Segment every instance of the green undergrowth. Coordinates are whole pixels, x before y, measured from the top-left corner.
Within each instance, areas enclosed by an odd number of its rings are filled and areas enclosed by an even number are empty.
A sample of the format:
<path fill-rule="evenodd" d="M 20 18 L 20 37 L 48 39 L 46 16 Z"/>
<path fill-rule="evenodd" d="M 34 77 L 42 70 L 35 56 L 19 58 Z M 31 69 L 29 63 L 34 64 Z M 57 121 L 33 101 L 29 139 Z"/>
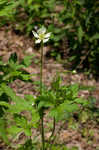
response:
<path fill-rule="evenodd" d="M 19 79 L 27 83 L 32 83 L 33 85 L 36 83 L 31 80 L 32 75 L 31 75 L 24 69 L 26 68 L 31 64 L 33 57 L 34 56 L 26 56 L 20 63 L 17 61 L 17 57 L 16 53 L 15 53 L 10 56 L 10 57 L 7 63 L 3 63 L 1 59 L 0 62 L 0 115 L 0 136 L 3 141 L 11 147 L 16 150 L 35 150 L 42 149 L 41 142 L 37 139 L 35 140 L 36 135 L 32 137 L 32 134 L 33 130 L 38 130 L 40 135 L 41 126 L 41 122 L 42 110 L 43 108 L 43 117 L 45 117 L 47 109 L 48 111 L 48 118 L 52 118 L 53 122 L 52 128 L 47 130 L 52 130 L 52 133 L 48 140 L 47 144 L 45 139 L 45 149 L 48 150 L 79 150 L 75 147 L 74 147 L 70 149 L 60 145 L 53 143 L 55 135 L 55 130 L 57 123 L 61 121 L 65 121 L 68 122 L 68 128 L 73 128 L 71 129 L 78 130 L 79 128 L 79 124 L 85 124 L 89 121 L 92 120 L 98 123 L 99 121 L 98 116 L 99 118 L 99 111 L 95 106 L 95 98 L 91 97 L 88 98 L 90 99 L 81 98 L 83 97 L 78 97 L 79 90 L 83 88 L 78 85 L 79 84 L 66 85 L 62 85 L 62 79 L 60 73 L 56 75 L 52 81 L 51 85 L 48 89 L 47 87 L 43 85 L 42 88 L 42 94 L 34 95 L 24 95 L 24 97 L 17 96 L 13 89 L 10 87 L 10 83 L 12 83 L 17 79 Z M 27 137 L 26 143 L 25 141 L 24 144 L 25 145 L 17 144 L 17 147 L 14 147 L 13 142 L 13 140 L 17 140 L 19 136 L 23 132 L 26 138 Z M 82 135 L 85 136 L 85 131 L 82 131 Z M 86 87 L 90 90 L 92 88 Z M 39 89 L 38 87 L 38 93 L 40 93 Z M 92 134 L 91 130 L 89 134 Z"/>
<path fill-rule="evenodd" d="M 21 146 L 18 150 L 32 150 L 30 149 L 35 150 L 39 149 L 40 148 L 36 147 L 37 146 L 30 141 L 32 140 L 28 140 L 24 145 L 25 146 Z M 78 150 L 78 148 L 76 147 L 68 148 L 65 146 L 62 145 L 64 144 L 56 144 L 54 145 L 53 143 L 53 147 L 52 145 L 51 150 Z M 48 144 L 46 144 L 46 149 L 49 150 L 51 149 L 47 148 L 51 146 Z M 32 145 L 32 146 L 31 147 L 31 145 Z M 34 145 L 34 146 L 33 147 L 33 145 Z"/>
<path fill-rule="evenodd" d="M 88 72 L 88 74 L 92 73 L 97 76 L 98 76 L 99 56 L 99 49 L 98 44 L 99 36 L 98 9 L 99 1 L 95 0 L 96 1 L 84 0 L 42 0 L 19 0 L 15 1 L 11 0 L 10 1 L 6 0 L 0 0 L 0 25 L 8 25 L 10 24 L 16 33 L 20 32 L 24 34 L 31 35 L 31 32 L 34 28 L 37 29 L 43 24 L 47 27 L 49 32 L 53 32 L 52 33 L 50 44 L 52 48 L 50 54 L 50 56 L 56 57 L 57 58 L 61 56 L 63 60 L 63 57 L 66 62 L 68 57 L 68 62 L 72 64 L 73 69 L 76 68 L 79 70 L 83 70 Z"/>

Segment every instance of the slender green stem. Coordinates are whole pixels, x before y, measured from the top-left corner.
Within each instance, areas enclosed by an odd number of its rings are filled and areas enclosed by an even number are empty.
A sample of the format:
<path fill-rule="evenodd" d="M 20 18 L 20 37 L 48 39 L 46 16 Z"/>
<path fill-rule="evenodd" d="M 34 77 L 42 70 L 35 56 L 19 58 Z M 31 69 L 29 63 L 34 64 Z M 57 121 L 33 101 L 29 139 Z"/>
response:
<path fill-rule="evenodd" d="M 41 123 L 41 130 L 42 142 L 42 150 L 45 150 L 45 144 L 44 131 L 44 122 L 43 121 L 44 117 L 43 110 L 42 110 Z"/>
<path fill-rule="evenodd" d="M 40 74 L 40 93 L 42 96 L 43 86 L 43 42 L 41 42 L 41 61 Z"/>
<path fill-rule="evenodd" d="M 42 96 L 43 88 L 43 42 L 41 42 L 41 61 L 40 74 L 40 93 Z M 45 144 L 44 131 L 44 125 L 43 121 L 44 117 L 43 109 L 42 107 L 41 114 L 41 131 L 42 145 L 42 150 L 45 150 Z"/>
<path fill-rule="evenodd" d="M 55 118 L 54 116 L 53 121 L 53 128 L 52 132 L 51 137 L 53 137 L 55 130 L 56 123 Z"/>
<path fill-rule="evenodd" d="M 53 136 L 55 131 L 56 121 L 54 116 L 53 121 L 53 127 L 51 135 L 49 138 L 49 142 L 50 140 Z"/>
<path fill-rule="evenodd" d="M 49 138 L 49 145 L 50 143 L 49 149 L 51 149 L 52 145 L 51 139 L 54 135 L 56 125 L 56 121 L 54 116 L 53 121 L 53 127 L 51 135 Z M 53 143 L 54 141 L 56 139 L 53 139 Z"/>

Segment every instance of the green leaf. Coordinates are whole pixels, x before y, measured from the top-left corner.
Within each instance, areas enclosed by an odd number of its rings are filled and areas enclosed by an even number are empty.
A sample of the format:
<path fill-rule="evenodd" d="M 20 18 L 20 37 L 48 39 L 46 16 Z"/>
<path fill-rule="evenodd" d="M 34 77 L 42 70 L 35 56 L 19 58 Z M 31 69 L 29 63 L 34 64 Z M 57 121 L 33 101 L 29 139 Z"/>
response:
<path fill-rule="evenodd" d="M 22 62 L 22 64 L 23 64 L 27 67 L 30 65 L 34 56 L 35 55 L 31 55 L 29 56 L 25 56 Z"/>
<path fill-rule="evenodd" d="M 75 98 L 76 98 L 78 94 L 79 88 L 78 84 L 74 84 L 70 86 L 70 90 L 72 91 L 72 97 Z"/>
<path fill-rule="evenodd" d="M 65 102 L 56 107 L 51 109 L 49 113 L 49 116 L 54 117 L 55 117 L 57 121 L 59 120 L 63 120 L 62 119 L 67 117 L 72 113 L 78 110 L 79 109 L 77 104 L 74 104 L 70 103 L 70 101 L 66 102 Z"/>
<path fill-rule="evenodd" d="M 12 9 L 16 7 L 18 2 L 13 2 L 15 1 L 11 0 L 9 2 L 6 0 L 0 0 L 0 16 L 10 18 L 12 17 L 14 12 L 15 12 L 15 9 Z"/>
<path fill-rule="evenodd" d="M 0 97 L 3 93 L 3 91 L 1 87 L 0 90 Z"/>
<path fill-rule="evenodd" d="M 79 42 L 81 43 L 82 41 L 82 37 L 83 39 L 84 34 L 83 30 L 81 26 L 79 26 L 78 31 L 78 36 L 77 34 Z"/>
<path fill-rule="evenodd" d="M 12 106 L 11 104 L 8 111 L 12 113 L 19 113 L 25 110 L 30 111 L 33 109 L 34 109 L 32 105 L 33 103 L 33 99 L 32 99 L 28 101 L 18 96 L 16 96 L 15 92 L 9 87 L 4 84 L 1 85 L 1 86 L 4 92 L 10 97 L 13 102 L 14 100 L 14 104 Z"/>
<path fill-rule="evenodd" d="M 60 28 L 56 28 L 55 26 L 54 31 L 54 33 L 57 34 L 57 33 L 61 33 L 61 29 Z"/>
<path fill-rule="evenodd" d="M 6 102 L 2 101 L 0 101 L 0 106 L 4 106 L 9 108 L 10 106 L 11 105 Z"/>
<path fill-rule="evenodd" d="M 99 33 L 97 33 L 90 38 L 89 39 L 90 43 L 91 42 L 94 40 L 98 40 L 99 38 Z"/>
<path fill-rule="evenodd" d="M 7 80 L 6 81 L 10 79 L 10 78 L 17 77 L 22 73 L 18 71 L 14 71 L 9 73 L 3 77 L 3 80 Z"/>
<path fill-rule="evenodd" d="M 42 107 L 46 108 L 45 107 L 49 108 L 48 107 L 52 106 L 52 103 L 46 101 L 45 103 L 45 101 L 41 101 L 40 103 L 39 101 L 38 108 L 39 109 L 41 109 Z"/>
<path fill-rule="evenodd" d="M 36 110 L 32 109 L 31 114 L 32 118 L 30 122 L 30 126 L 33 127 L 35 127 L 36 128 L 38 124 L 38 122 L 40 119 L 39 112 Z"/>
<path fill-rule="evenodd" d="M 18 98 L 15 93 L 10 87 L 6 86 L 7 85 L 3 83 L 2 85 L 1 83 L 1 87 L 4 92 L 14 101 L 16 101 L 14 102 L 18 101 Z"/>
<path fill-rule="evenodd" d="M 37 97 L 37 99 L 36 100 L 38 104 L 41 103 L 39 106 L 41 105 L 45 105 L 45 106 L 50 105 L 50 106 L 55 103 L 55 98 L 52 92 L 47 92 L 46 94 L 44 94 Z M 42 103 L 41 103 L 42 102 Z"/>
<path fill-rule="evenodd" d="M 32 4 L 33 0 L 28 0 L 28 5 Z"/>
<path fill-rule="evenodd" d="M 21 115 L 15 114 L 14 113 L 14 118 L 13 118 L 16 124 L 16 126 L 13 126 L 11 127 L 9 132 L 13 133 L 12 134 L 16 134 L 21 131 L 25 132 L 26 136 L 31 136 L 32 135 L 31 131 L 31 127 L 34 125 L 30 126 L 27 119 L 27 118 Z M 15 131 L 13 132 L 13 127 Z"/>
<path fill-rule="evenodd" d="M 31 79 L 31 75 L 29 74 L 23 74 L 19 75 L 23 78 L 21 79 L 27 81 L 30 79 Z"/>
<path fill-rule="evenodd" d="M 82 123 L 85 123 L 89 118 L 89 113 L 87 111 L 83 111 L 80 115 L 79 117 Z"/>
<path fill-rule="evenodd" d="M 25 66 L 21 64 L 19 64 L 16 66 L 16 70 L 18 70 L 24 68 Z"/>
<path fill-rule="evenodd" d="M 3 61 L 0 61 L 0 65 L 4 65 Z"/>
<path fill-rule="evenodd" d="M 9 62 L 13 62 L 16 63 L 17 61 L 17 56 L 16 52 L 12 54 L 11 55 L 9 59 Z"/>
<path fill-rule="evenodd" d="M 78 104 L 82 104 L 84 106 L 88 106 L 89 103 L 88 100 L 82 98 L 78 98 L 73 101 L 76 102 Z"/>
<path fill-rule="evenodd" d="M 34 110 L 34 107 L 32 105 L 33 102 L 31 102 L 33 101 L 29 102 L 19 97 L 18 98 L 15 104 L 11 105 L 10 106 L 8 111 L 12 113 L 13 114 L 18 113 L 18 114 L 22 112 L 23 111 L 30 111 L 31 112 L 33 108 Z"/>
<path fill-rule="evenodd" d="M 24 132 L 26 136 L 31 136 L 32 134 L 31 129 L 27 128 L 23 130 L 25 131 Z"/>
<path fill-rule="evenodd" d="M 35 102 L 35 97 L 34 96 L 30 94 L 31 95 L 26 94 L 25 97 L 26 100 L 30 101 Z"/>
<path fill-rule="evenodd" d="M 63 112 L 67 113 L 66 112 L 72 113 L 78 110 L 79 108 L 77 104 L 68 103 L 67 105 L 67 102 L 64 102 L 62 105 L 61 103 L 58 109 L 62 111 L 61 112 L 65 113 Z"/>
<path fill-rule="evenodd" d="M 17 126 L 19 126 L 23 128 L 26 128 L 27 124 L 27 119 L 23 116 L 18 114 L 14 114 L 14 121 L 15 121 Z"/>
<path fill-rule="evenodd" d="M 57 108 L 52 108 L 49 113 L 49 116 L 53 117 L 58 118 L 59 116 L 58 108 L 56 107 Z"/>
<path fill-rule="evenodd" d="M 14 125 L 13 125 L 8 128 L 7 129 L 8 134 L 10 134 L 14 137 L 16 137 L 18 133 L 22 132 L 23 130 L 23 129 Z"/>

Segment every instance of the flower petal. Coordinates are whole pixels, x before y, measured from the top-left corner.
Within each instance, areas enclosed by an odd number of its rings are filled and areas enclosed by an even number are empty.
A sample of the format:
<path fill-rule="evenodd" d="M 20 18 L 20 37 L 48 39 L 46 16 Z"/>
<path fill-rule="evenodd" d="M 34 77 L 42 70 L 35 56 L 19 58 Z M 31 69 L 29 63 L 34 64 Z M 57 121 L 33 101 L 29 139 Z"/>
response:
<path fill-rule="evenodd" d="M 35 38 L 39 38 L 39 35 L 34 31 L 32 31 L 33 34 Z"/>
<path fill-rule="evenodd" d="M 44 35 L 46 36 L 43 37 L 48 38 L 51 36 L 51 32 L 48 33 Z"/>
<path fill-rule="evenodd" d="M 45 34 L 46 32 L 46 28 L 45 27 L 41 27 L 37 32 L 39 34 Z"/>
<path fill-rule="evenodd" d="M 42 41 L 39 39 L 34 42 L 37 44 L 41 42 Z"/>
<path fill-rule="evenodd" d="M 45 43 L 50 39 L 48 38 L 46 39 L 45 40 L 44 38 L 43 43 Z"/>

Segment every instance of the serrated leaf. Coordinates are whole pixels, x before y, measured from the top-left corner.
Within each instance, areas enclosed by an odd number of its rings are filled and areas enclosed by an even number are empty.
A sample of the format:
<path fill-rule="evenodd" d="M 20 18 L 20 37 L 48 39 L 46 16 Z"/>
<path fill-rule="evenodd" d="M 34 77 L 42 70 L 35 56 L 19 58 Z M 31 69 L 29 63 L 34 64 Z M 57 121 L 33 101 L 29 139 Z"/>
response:
<path fill-rule="evenodd" d="M 21 73 L 22 72 L 16 71 L 12 72 L 11 72 L 4 76 L 3 79 L 4 80 L 9 80 L 11 78 L 19 76 Z"/>
<path fill-rule="evenodd" d="M 72 113 L 78 110 L 79 109 L 77 104 L 71 104 L 73 103 L 68 104 L 65 102 L 62 104 L 60 104 L 58 109 L 62 112 L 67 112 Z"/>
<path fill-rule="evenodd" d="M 88 100 L 82 98 L 78 98 L 73 101 L 79 104 L 83 104 L 81 105 L 85 106 L 89 104 Z"/>
<path fill-rule="evenodd" d="M 4 92 L 14 101 L 17 101 L 18 99 L 18 98 L 13 90 L 5 84 L 3 83 L 2 85 L 1 83 L 1 87 Z"/>
<path fill-rule="evenodd" d="M 33 102 L 32 101 L 30 102 L 23 100 L 25 99 L 18 98 L 18 100 L 15 104 L 11 105 L 10 106 L 8 111 L 12 113 L 12 114 L 15 113 L 13 114 L 18 113 L 19 113 L 23 111 L 32 111 L 30 110 L 34 109 L 32 105 Z"/>
<path fill-rule="evenodd" d="M 23 131 L 23 129 L 14 125 L 10 126 L 8 129 L 7 127 L 7 132 L 10 134 L 12 134 L 12 136 L 17 136 L 17 134 Z"/>
<path fill-rule="evenodd" d="M 19 75 L 23 78 L 21 79 L 26 81 L 30 79 L 31 79 L 31 75 L 25 74 L 24 74 Z"/>
<path fill-rule="evenodd" d="M 28 101 L 18 96 L 16 96 L 15 92 L 9 87 L 4 84 L 1 85 L 1 86 L 4 92 L 10 97 L 13 102 L 14 100 L 14 104 L 12 106 L 11 104 L 8 111 L 12 113 L 19 113 L 25 110 L 30 111 L 33 109 L 32 102 L 33 104 L 33 100 L 32 99 Z"/>
<path fill-rule="evenodd" d="M 14 120 L 16 123 L 16 125 L 21 127 L 24 128 L 27 126 L 27 120 L 24 116 L 16 114 L 14 114 Z"/>
<path fill-rule="evenodd" d="M 45 105 L 49 104 L 48 105 L 54 104 L 55 98 L 53 94 L 54 93 L 46 93 L 48 94 L 41 95 L 37 97 L 37 103 L 42 102 L 40 101 L 44 102 L 42 104 L 46 103 L 45 104 Z"/>

